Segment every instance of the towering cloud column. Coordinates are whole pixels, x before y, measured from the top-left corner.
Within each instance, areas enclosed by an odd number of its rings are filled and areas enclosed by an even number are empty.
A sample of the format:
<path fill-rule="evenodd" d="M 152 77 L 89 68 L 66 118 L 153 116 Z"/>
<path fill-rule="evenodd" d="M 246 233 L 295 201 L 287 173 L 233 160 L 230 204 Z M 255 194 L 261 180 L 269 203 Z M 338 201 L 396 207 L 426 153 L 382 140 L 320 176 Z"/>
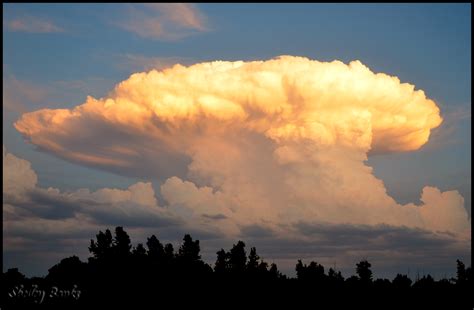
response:
<path fill-rule="evenodd" d="M 426 97 L 423 91 L 394 77 L 381 73 L 374 73 L 357 60 L 347 65 L 339 61 L 321 62 L 301 57 L 283 56 L 266 61 L 236 62 L 217 61 L 186 66 L 177 65 L 165 70 L 134 74 L 120 84 L 106 97 L 98 99 L 88 97 L 85 103 L 72 109 L 41 110 L 25 114 L 14 125 L 30 141 L 42 149 L 67 160 L 121 174 L 161 179 L 161 194 L 171 210 L 182 210 L 192 221 L 206 225 L 215 225 L 232 234 L 249 225 L 260 225 L 279 232 L 290 224 L 302 221 L 377 225 L 381 224 L 414 227 L 437 231 L 465 232 L 470 226 L 462 198 L 457 191 L 445 192 L 429 187 L 423 189 L 422 206 L 397 204 L 386 192 L 383 182 L 377 179 L 365 162 L 368 152 L 379 153 L 415 151 L 428 141 L 431 129 L 441 125 L 442 119 L 436 103 Z"/>

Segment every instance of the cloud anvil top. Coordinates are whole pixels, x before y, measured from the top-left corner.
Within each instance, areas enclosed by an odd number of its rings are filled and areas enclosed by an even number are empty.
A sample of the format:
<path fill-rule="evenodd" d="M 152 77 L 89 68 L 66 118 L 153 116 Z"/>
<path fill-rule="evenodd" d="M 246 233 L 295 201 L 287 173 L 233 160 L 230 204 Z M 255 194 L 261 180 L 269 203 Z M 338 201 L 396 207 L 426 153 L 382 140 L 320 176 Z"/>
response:
<path fill-rule="evenodd" d="M 198 128 L 202 130 L 215 131 L 216 123 L 234 127 L 231 131 L 246 130 L 265 135 L 274 141 L 306 139 L 320 145 L 344 145 L 366 151 L 371 148 L 377 152 L 416 150 L 428 141 L 430 130 L 440 125 L 442 121 L 437 105 L 420 90 L 414 90 L 414 86 L 382 73 L 375 74 L 357 60 L 346 65 L 338 61 L 328 63 L 315 61 L 300 57 L 282 56 L 268 61 L 230 62 L 219 61 L 198 64 L 187 67 L 176 65 L 170 69 L 133 74 L 129 79 L 118 84 L 110 97 L 97 100 L 91 97 L 82 105 L 70 110 L 42 110 L 24 115 L 14 126 L 34 143 L 41 138 L 48 141 L 36 143 L 46 148 L 61 148 L 54 137 L 55 128 L 63 131 L 82 122 L 98 118 L 101 122 L 149 135 L 162 135 L 168 130 L 191 130 Z"/>
<path fill-rule="evenodd" d="M 70 161 L 126 175 L 165 180 L 158 193 L 164 200 L 165 206 L 159 206 L 154 198 L 138 204 L 153 216 L 171 218 L 178 217 L 193 227 L 219 231 L 228 236 L 237 236 L 251 224 L 275 235 L 299 234 L 293 224 L 303 222 L 337 224 L 405 226 L 434 232 L 449 231 L 464 241 L 470 234 L 470 224 L 462 196 L 456 191 L 442 192 L 434 187 L 424 187 L 421 196 L 421 206 L 413 203 L 401 205 L 388 195 L 384 185 L 364 162 L 369 151 L 375 153 L 405 152 L 417 150 L 429 140 L 431 130 L 443 122 L 437 104 L 414 86 L 384 73 L 374 73 L 358 60 L 345 64 L 339 61 L 323 62 L 302 57 L 282 56 L 264 61 L 214 61 L 185 66 L 177 64 L 170 68 L 134 74 L 116 86 L 109 96 L 97 99 L 89 96 L 85 103 L 71 109 L 45 109 L 23 114 L 14 127 L 25 137 L 43 150 Z M 131 192 L 145 190 L 148 198 L 155 195 L 151 186 L 138 183 Z M 68 193 L 68 199 L 78 199 L 79 193 Z M 47 192 L 58 197 L 65 197 L 65 192 Z M 95 216 L 91 210 L 81 209 L 86 215 Z M 11 188 L 11 195 L 19 189 Z"/>

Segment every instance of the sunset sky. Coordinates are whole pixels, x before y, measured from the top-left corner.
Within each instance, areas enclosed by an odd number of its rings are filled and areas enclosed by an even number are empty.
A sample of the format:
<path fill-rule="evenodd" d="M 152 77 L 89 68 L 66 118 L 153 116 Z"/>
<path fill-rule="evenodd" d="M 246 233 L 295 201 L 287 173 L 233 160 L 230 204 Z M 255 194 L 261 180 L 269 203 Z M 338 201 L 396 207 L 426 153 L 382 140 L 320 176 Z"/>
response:
<path fill-rule="evenodd" d="M 59 259 L 76 254 L 86 261 L 89 243 L 98 231 L 122 225 L 130 234 L 134 245 L 154 233 L 161 240 L 179 245 L 185 232 L 200 240 L 203 258 L 212 265 L 220 248 L 228 249 L 240 239 L 255 247 L 264 260 L 277 263 L 281 271 L 293 277 L 297 259 L 312 260 L 342 270 L 345 277 L 354 273 L 354 263 L 367 258 L 372 264 L 375 277 L 393 277 L 398 273 L 430 273 L 437 278 L 454 275 L 456 258 L 471 262 L 471 10 L 470 4 L 443 5 L 215 4 L 41 4 L 3 4 L 3 271 L 15 266 L 28 275 L 44 275 Z"/>

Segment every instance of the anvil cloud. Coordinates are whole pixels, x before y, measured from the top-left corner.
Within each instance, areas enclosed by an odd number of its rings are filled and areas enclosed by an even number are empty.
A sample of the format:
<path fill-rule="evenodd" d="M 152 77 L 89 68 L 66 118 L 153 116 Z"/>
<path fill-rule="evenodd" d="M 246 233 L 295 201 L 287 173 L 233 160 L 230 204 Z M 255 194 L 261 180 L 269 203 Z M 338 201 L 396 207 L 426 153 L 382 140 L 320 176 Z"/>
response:
<path fill-rule="evenodd" d="M 252 227 L 259 227 L 272 234 L 299 234 L 291 227 L 300 222 L 359 225 L 378 225 L 403 226 L 431 231 L 448 231 L 466 239 L 470 234 L 470 224 L 462 196 L 456 190 L 443 192 L 433 187 L 425 187 L 421 194 L 422 205 L 401 205 L 388 195 L 382 181 L 376 178 L 365 162 L 369 153 L 381 153 L 415 151 L 428 141 L 431 130 L 442 124 L 439 107 L 420 90 L 392 76 L 373 72 L 357 60 L 347 65 L 339 61 L 321 62 L 301 57 L 282 56 L 268 61 L 236 62 L 219 61 L 196 64 L 188 67 L 177 65 L 167 69 L 134 74 L 120 84 L 106 97 L 98 99 L 88 97 L 85 103 L 72 109 L 46 109 L 24 114 L 14 125 L 26 138 L 43 150 L 70 161 L 128 175 L 162 180 L 160 195 L 166 202 L 168 212 L 177 212 L 195 224 L 210 225 L 229 235 L 238 235 Z"/>

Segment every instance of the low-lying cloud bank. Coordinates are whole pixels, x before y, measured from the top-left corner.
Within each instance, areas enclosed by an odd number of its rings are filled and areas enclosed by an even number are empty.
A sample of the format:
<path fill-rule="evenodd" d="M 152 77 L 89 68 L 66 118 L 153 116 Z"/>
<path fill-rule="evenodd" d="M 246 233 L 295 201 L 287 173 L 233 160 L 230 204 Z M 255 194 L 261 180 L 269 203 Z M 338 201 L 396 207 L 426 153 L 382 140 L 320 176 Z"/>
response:
<path fill-rule="evenodd" d="M 261 256 L 278 264 L 281 270 L 290 275 L 294 275 L 294 266 L 297 259 L 310 260 L 314 259 L 328 267 L 336 266 L 348 275 L 353 273 L 354 263 L 363 257 L 371 260 L 377 275 L 391 277 L 398 272 L 424 270 L 439 276 L 453 272 L 455 258 L 470 260 L 470 241 L 449 232 L 436 232 L 402 226 L 333 224 L 303 220 L 275 228 L 258 224 L 238 225 L 236 235 L 228 234 L 220 223 L 229 218 L 223 214 L 207 214 L 205 208 L 195 214 L 182 202 L 189 201 L 189 196 L 183 196 L 181 200 L 171 200 L 167 206 L 158 206 L 151 183 L 137 183 L 124 190 L 105 188 L 92 192 L 86 189 L 67 192 L 52 188 L 45 189 L 37 185 L 37 176 L 29 162 L 10 153 L 4 148 L 3 159 L 4 179 L 3 196 L 4 252 L 5 268 L 16 266 L 29 274 L 40 275 L 62 258 L 75 254 L 86 260 L 88 256 L 87 248 L 90 240 L 99 231 L 119 225 L 125 226 L 132 237 L 133 243 L 143 242 L 152 234 L 156 234 L 160 239 L 178 244 L 186 232 L 201 240 L 203 256 L 209 263 L 215 262 L 215 254 L 221 247 L 228 248 L 239 239 L 245 240 L 248 246 L 256 246 Z M 191 196 L 196 205 L 208 205 L 213 194 L 209 188 L 198 189 L 191 183 L 187 183 L 189 193 L 201 191 L 201 195 Z M 169 182 L 183 183 L 176 178 Z"/>

